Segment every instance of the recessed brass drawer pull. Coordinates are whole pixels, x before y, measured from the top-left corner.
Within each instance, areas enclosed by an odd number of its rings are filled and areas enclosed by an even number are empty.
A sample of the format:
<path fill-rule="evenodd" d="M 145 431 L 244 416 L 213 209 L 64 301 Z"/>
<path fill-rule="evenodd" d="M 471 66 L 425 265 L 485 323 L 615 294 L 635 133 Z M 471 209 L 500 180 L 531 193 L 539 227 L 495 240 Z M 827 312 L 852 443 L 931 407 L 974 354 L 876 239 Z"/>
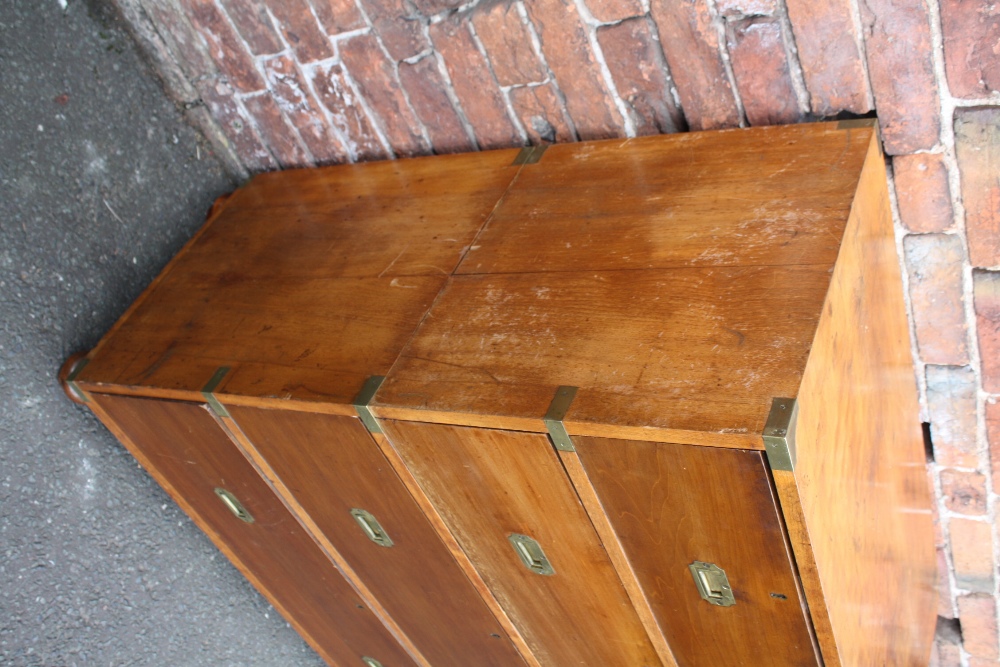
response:
<path fill-rule="evenodd" d="M 247 523 L 253 523 L 254 519 L 251 514 L 247 511 L 236 497 L 231 493 L 225 489 L 218 487 L 214 489 L 216 494 L 222 501 L 225 506 L 239 519 Z"/>
<path fill-rule="evenodd" d="M 549 576 L 554 574 L 554 570 L 538 542 L 529 536 L 518 534 L 510 534 L 508 538 L 517 554 L 526 567 L 530 570 L 538 574 Z"/>
<path fill-rule="evenodd" d="M 362 656 L 362 662 L 368 667 L 383 667 L 381 663 L 377 660 L 373 658 L 366 656 Z"/>
<path fill-rule="evenodd" d="M 688 566 L 702 598 L 711 604 L 718 606 L 731 606 L 735 604 L 735 599 L 726 574 L 721 568 L 714 564 L 696 561 Z"/>
<path fill-rule="evenodd" d="M 365 510 L 354 508 L 350 512 L 367 537 L 372 541 L 377 544 L 384 547 L 393 547 L 393 542 L 374 516 Z"/>

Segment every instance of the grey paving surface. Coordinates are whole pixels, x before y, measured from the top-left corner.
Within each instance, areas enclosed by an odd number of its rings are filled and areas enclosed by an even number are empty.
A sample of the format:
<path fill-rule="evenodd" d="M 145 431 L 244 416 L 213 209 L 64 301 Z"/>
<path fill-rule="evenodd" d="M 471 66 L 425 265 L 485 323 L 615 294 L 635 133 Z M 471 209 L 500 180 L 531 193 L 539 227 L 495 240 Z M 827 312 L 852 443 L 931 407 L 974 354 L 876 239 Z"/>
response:
<path fill-rule="evenodd" d="M 319 660 L 87 411 L 66 401 L 55 381 L 57 370 L 69 352 L 90 348 L 200 223 L 213 198 L 234 186 L 193 130 L 185 126 L 137 56 L 126 35 L 99 4 L 71 0 L 64 10 L 57 0 L 0 0 L 0 665 L 90 666 L 141 665 L 319 665 Z"/>

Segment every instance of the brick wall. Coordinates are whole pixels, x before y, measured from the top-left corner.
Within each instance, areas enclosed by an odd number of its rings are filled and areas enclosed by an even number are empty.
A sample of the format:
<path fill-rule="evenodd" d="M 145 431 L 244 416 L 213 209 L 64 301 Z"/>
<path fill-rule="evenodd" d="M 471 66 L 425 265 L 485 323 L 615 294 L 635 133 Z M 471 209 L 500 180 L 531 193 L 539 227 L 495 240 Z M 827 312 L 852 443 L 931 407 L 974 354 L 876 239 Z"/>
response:
<path fill-rule="evenodd" d="M 941 575 L 938 665 L 999 666 L 997 617 L 998 575 L 997 493 L 1000 489 L 1000 141 L 1000 4 L 967 0 L 389 0 L 118 0 L 121 9 L 169 90 L 234 170 L 248 172 L 330 163 L 667 132 L 797 122 L 843 114 L 878 113 L 892 167 L 900 255 L 906 279 L 924 418 L 929 422 L 935 457 L 928 474 L 939 499 L 937 544 Z"/>

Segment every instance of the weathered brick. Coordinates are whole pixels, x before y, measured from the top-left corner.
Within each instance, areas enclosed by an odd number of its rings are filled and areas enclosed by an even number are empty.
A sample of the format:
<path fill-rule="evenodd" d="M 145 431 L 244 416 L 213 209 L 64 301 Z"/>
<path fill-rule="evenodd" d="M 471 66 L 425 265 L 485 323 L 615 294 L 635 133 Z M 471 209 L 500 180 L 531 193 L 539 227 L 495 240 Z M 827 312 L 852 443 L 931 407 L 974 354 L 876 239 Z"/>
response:
<path fill-rule="evenodd" d="M 921 359 L 927 363 L 961 365 L 968 362 L 967 332 L 963 291 L 962 266 L 965 256 L 960 236 L 946 234 L 907 235 L 903 241 L 918 348 Z"/>
<path fill-rule="evenodd" d="M 944 618 L 955 618 L 955 613 L 953 609 L 949 575 L 950 573 L 945 551 L 943 548 L 936 549 L 937 561 L 937 569 L 936 588 L 938 595 L 937 615 Z"/>
<path fill-rule="evenodd" d="M 341 58 L 349 74 L 375 114 L 392 149 L 398 155 L 407 156 L 430 153 L 430 147 L 423 136 L 422 127 L 411 109 L 400 86 L 393 63 L 387 59 L 373 35 L 362 35 L 343 42 L 340 47 Z"/>
<path fill-rule="evenodd" d="M 616 86 L 619 95 L 625 103 L 630 114 L 638 135 L 644 135 L 676 132 L 686 127 L 683 116 L 674 104 L 670 89 L 671 84 L 666 63 L 659 41 L 655 39 L 648 17 L 638 17 L 613 25 L 600 27 L 597 31 L 597 38 Z"/>
<path fill-rule="evenodd" d="M 348 155 L 345 148 L 331 130 L 322 108 L 309 90 L 304 78 L 293 59 L 283 55 L 264 60 L 264 70 L 274 98 L 286 117 L 296 129 L 317 164 L 341 163 L 347 161 Z"/>
<path fill-rule="evenodd" d="M 254 124 L 234 98 L 234 91 L 225 82 L 202 80 L 198 86 L 200 95 L 235 151 L 247 169 L 252 172 L 257 172 L 277 169 L 279 165 L 254 129 Z"/>
<path fill-rule="evenodd" d="M 585 0 L 585 5 L 595 19 L 602 23 L 612 23 L 644 14 L 644 11 L 639 0 Z"/>
<path fill-rule="evenodd" d="M 426 50 L 429 45 L 422 29 L 426 19 L 418 13 L 404 0 L 363 0 L 363 4 L 370 19 L 384 46 L 392 59 L 398 62 L 415 56 Z"/>
<path fill-rule="evenodd" d="M 718 36 L 705 3 L 694 0 L 651 0 L 651 13 L 657 24 L 663 47 L 688 125 L 693 131 L 739 126 L 740 117 L 719 48 Z"/>
<path fill-rule="evenodd" d="M 979 468 L 976 442 L 976 404 L 977 386 L 974 372 L 968 367 L 926 365 L 927 403 L 936 462 L 943 467 Z"/>
<path fill-rule="evenodd" d="M 258 0 L 221 0 L 224 8 L 238 31 L 254 54 L 261 55 L 277 53 L 284 48 L 262 3 Z"/>
<path fill-rule="evenodd" d="M 768 16 L 773 14 L 776 10 L 776 0 L 716 0 L 716 10 L 720 15 L 736 19 L 754 16 Z"/>
<path fill-rule="evenodd" d="M 962 518 L 952 518 L 949 523 L 955 580 L 958 588 L 973 592 L 988 592 L 993 590 L 994 584 L 993 572 L 994 566 L 990 523 Z M 965 621 L 960 605 L 959 612 L 964 627 Z"/>
<path fill-rule="evenodd" d="M 278 22 L 278 27 L 288 44 L 292 47 L 299 62 L 306 63 L 333 57 L 333 49 L 325 33 L 321 30 L 313 11 L 307 0 L 264 0 L 274 17 Z"/>
<path fill-rule="evenodd" d="M 332 35 L 362 28 L 367 25 L 356 3 L 352 0 L 311 0 L 312 7 L 322 27 L 328 34 Z"/>
<path fill-rule="evenodd" d="M 941 487 L 946 507 L 953 512 L 969 515 L 982 515 L 986 513 L 987 507 L 987 498 L 986 477 L 980 473 L 945 469 L 940 471 Z"/>
<path fill-rule="evenodd" d="M 965 210 L 965 220 L 971 261 L 974 266 L 989 267 L 1000 264 L 1000 108 L 982 108 L 962 109 L 956 110 L 955 129 L 956 152 L 961 176 L 962 193 Z"/>
<path fill-rule="evenodd" d="M 481 149 L 492 149 L 519 145 L 522 139 L 509 116 L 504 98 L 483 56 L 477 48 L 467 24 L 463 21 L 446 19 L 430 27 L 430 36 L 435 48 L 444 60 L 456 96 L 463 108 Z"/>
<path fill-rule="evenodd" d="M 940 9 L 946 70 L 950 91 L 954 96 L 968 98 L 987 97 L 1000 91 L 1000 6 L 993 2 L 975 2 L 968 0 L 940 0 Z"/>
<path fill-rule="evenodd" d="M 487 53 L 495 75 L 501 87 L 546 81 L 548 75 L 532 47 L 530 34 L 519 13 L 516 5 L 506 3 L 484 4 L 474 12 L 472 19 L 474 28 Z"/>
<path fill-rule="evenodd" d="M 820 116 L 831 116 L 843 111 L 861 114 L 870 111 L 863 64 L 856 40 L 858 36 L 851 14 L 851 0 L 786 0 L 787 10 L 793 33 L 806 86 L 810 96 L 812 112 Z"/>
<path fill-rule="evenodd" d="M 411 64 L 402 62 L 399 67 L 399 73 L 401 84 L 408 94 L 410 102 L 416 114 L 428 132 L 434 152 L 441 153 L 467 152 L 475 149 L 455 108 L 445 92 L 446 85 L 438 69 L 435 56 L 431 55 Z"/>
<path fill-rule="evenodd" d="M 787 59 L 779 21 L 773 18 L 757 17 L 727 21 L 727 41 L 735 79 L 743 104 L 749 125 L 772 125 L 794 123 L 801 117 Z"/>
<path fill-rule="evenodd" d="M 466 4 L 467 0 L 411 0 L 418 10 L 427 17 L 445 11 L 455 9 L 461 5 Z"/>
<path fill-rule="evenodd" d="M 945 231 L 953 225 L 954 219 L 948 179 L 948 170 L 940 154 L 921 154 L 897 156 L 892 159 L 892 165 L 900 217 L 903 224 L 909 231 L 921 233 Z"/>
<path fill-rule="evenodd" d="M 1000 493 L 1000 404 L 995 397 L 991 397 L 985 401 L 985 417 L 987 437 L 990 454 L 993 489 L 994 493 Z"/>
<path fill-rule="evenodd" d="M 938 90 L 932 63 L 932 48 L 928 11 L 924 0 L 859 0 L 865 33 L 868 66 L 886 152 L 892 155 L 912 153 L 918 150 L 931 148 L 938 142 L 940 131 Z"/>
<path fill-rule="evenodd" d="M 969 667 L 1000 667 L 1000 661 L 990 658 L 981 658 L 974 656 L 970 656 L 968 664 Z"/>
<path fill-rule="evenodd" d="M 260 94 L 244 98 L 243 103 L 254 119 L 258 130 L 270 150 L 282 168 L 293 168 L 314 166 L 311 157 L 306 151 L 298 135 L 292 127 L 288 125 L 277 104 L 269 94 Z"/>
<path fill-rule="evenodd" d="M 1000 393 L 1000 271 L 975 271 L 973 275 L 974 293 L 974 306 L 976 317 L 980 355 L 982 362 L 982 380 L 984 390 L 993 393 Z"/>
<path fill-rule="evenodd" d="M 562 143 L 572 141 L 576 138 L 566 117 L 562 104 L 549 84 L 539 86 L 521 87 L 511 89 L 509 93 L 512 107 L 524 126 L 533 145 L 548 143 Z"/>
<path fill-rule="evenodd" d="M 265 88 L 264 80 L 255 67 L 251 56 L 244 43 L 215 3 L 210 0 L 184 0 L 189 17 L 209 46 L 208 50 L 220 72 L 224 74 L 232 87 L 241 92 L 253 92 Z"/>
<path fill-rule="evenodd" d="M 935 645 L 937 656 L 932 655 L 931 667 L 961 667 L 961 651 L 958 645 L 952 643 L 937 641 Z M 936 656 L 937 661 L 933 660 Z"/>
<path fill-rule="evenodd" d="M 564 97 L 567 111 L 574 123 L 579 138 L 587 140 L 615 137 L 624 135 L 623 121 L 602 76 L 600 66 L 590 45 L 584 25 L 573 0 L 533 0 L 525 5 L 530 18 L 536 28 L 544 55 Z"/>
<path fill-rule="evenodd" d="M 182 8 L 177 0 L 148 0 L 143 3 L 143 7 L 154 24 L 157 32 L 176 62 L 192 83 L 204 78 L 214 78 L 217 68 L 200 33 L 188 19 L 188 11 Z"/>
<path fill-rule="evenodd" d="M 957 600 L 962 630 L 963 646 L 967 652 L 976 657 L 996 660 L 1000 655 L 1000 647 L 998 647 L 998 632 L 996 606 L 996 599 L 991 595 L 979 593 L 970 595 L 959 596 Z"/>
<path fill-rule="evenodd" d="M 342 66 L 338 64 L 321 64 L 314 68 L 312 74 L 312 83 L 320 100 L 328 110 L 333 123 L 347 142 L 347 147 L 356 161 L 365 161 L 383 159 L 389 155 L 379 139 L 375 129 L 345 78 Z"/>

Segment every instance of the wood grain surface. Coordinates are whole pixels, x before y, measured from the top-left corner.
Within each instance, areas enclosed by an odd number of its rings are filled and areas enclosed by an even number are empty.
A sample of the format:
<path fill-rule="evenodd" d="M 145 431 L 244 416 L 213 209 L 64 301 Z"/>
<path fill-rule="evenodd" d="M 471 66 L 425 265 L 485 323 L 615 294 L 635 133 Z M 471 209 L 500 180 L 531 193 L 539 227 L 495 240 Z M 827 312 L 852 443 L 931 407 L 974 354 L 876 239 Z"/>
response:
<path fill-rule="evenodd" d="M 284 614 L 331 665 L 355 665 L 366 654 L 388 665 L 415 665 L 285 507 L 231 441 L 204 405 L 115 396 L 91 395 L 97 411 L 148 468 L 218 546 L 276 607 Z M 218 486 L 233 493 L 255 520 L 248 524 L 235 517 L 214 492 Z"/>
<path fill-rule="evenodd" d="M 539 664 L 544 666 L 595 665 L 610 667 L 650 667 L 662 665 L 548 439 L 542 435 L 419 423 L 383 421 L 385 433 L 525 639 Z M 539 575 L 524 567 L 507 538 L 514 533 L 530 536 L 540 544 L 556 573 L 551 576 Z"/>
<path fill-rule="evenodd" d="M 930 502 L 909 333 L 889 203 L 883 157 L 873 140 L 800 392 L 795 477 L 842 664 L 847 665 L 927 665 L 935 622 L 935 557 Z"/>
<path fill-rule="evenodd" d="M 373 403 L 377 406 L 469 414 L 541 419 L 560 384 L 580 387 L 565 420 L 571 433 L 586 432 L 586 425 L 670 429 L 680 442 L 704 442 L 704 433 L 713 435 L 713 443 L 757 449 L 772 397 L 796 395 L 830 277 L 828 265 L 777 267 L 707 267 L 640 271 L 566 272 L 454 277 L 385 380 Z"/>
<path fill-rule="evenodd" d="M 645 269 L 690 266 L 831 265 L 835 258 L 873 127 L 841 130 L 836 122 L 716 132 L 687 133 L 549 146 L 539 163 L 523 171 L 461 265 L 457 273 L 513 273 L 553 271 Z"/>
<path fill-rule="evenodd" d="M 260 175 L 233 195 L 124 318 L 98 346 L 80 383 L 98 392 L 108 385 L 197 392 L 220 365 L 234 368 L 219 392 L 255 397 L 349 403 L 368 375 L 385 373 L 519 169 L 510 165 L 517 151 L 507 150 Z"/>
<path fill-rule="evenodd" d="M 580 459 L 681 667 L 724 667 L 741 665 L 814 666 L 820 664 L 814 651 L 807 620 L 797 590 L 794 571 L 785 544 L 781 520 L 771 492 L 766 462 L 761 452 L 584 437 L 573 438 Z M 687 566 L 696 561 L 712 563 L 725 570 L 737 603 L 728 607 L 714 606 L 701 598 Z"/>
<path fill-rule="evenodd" d="M 422 513 L 360 421 L 356 418 L 228 406 L 229 414 L 281 482 L 431 665 L 462 667 L 474 656 L 478 666 L 524 666 L 523 662 L 504 631 Z M 350 513 L 355 508 L 365 509 L 375 517 L 394 543 L 390 548 L 379 546 L 366 537 Z"/>

